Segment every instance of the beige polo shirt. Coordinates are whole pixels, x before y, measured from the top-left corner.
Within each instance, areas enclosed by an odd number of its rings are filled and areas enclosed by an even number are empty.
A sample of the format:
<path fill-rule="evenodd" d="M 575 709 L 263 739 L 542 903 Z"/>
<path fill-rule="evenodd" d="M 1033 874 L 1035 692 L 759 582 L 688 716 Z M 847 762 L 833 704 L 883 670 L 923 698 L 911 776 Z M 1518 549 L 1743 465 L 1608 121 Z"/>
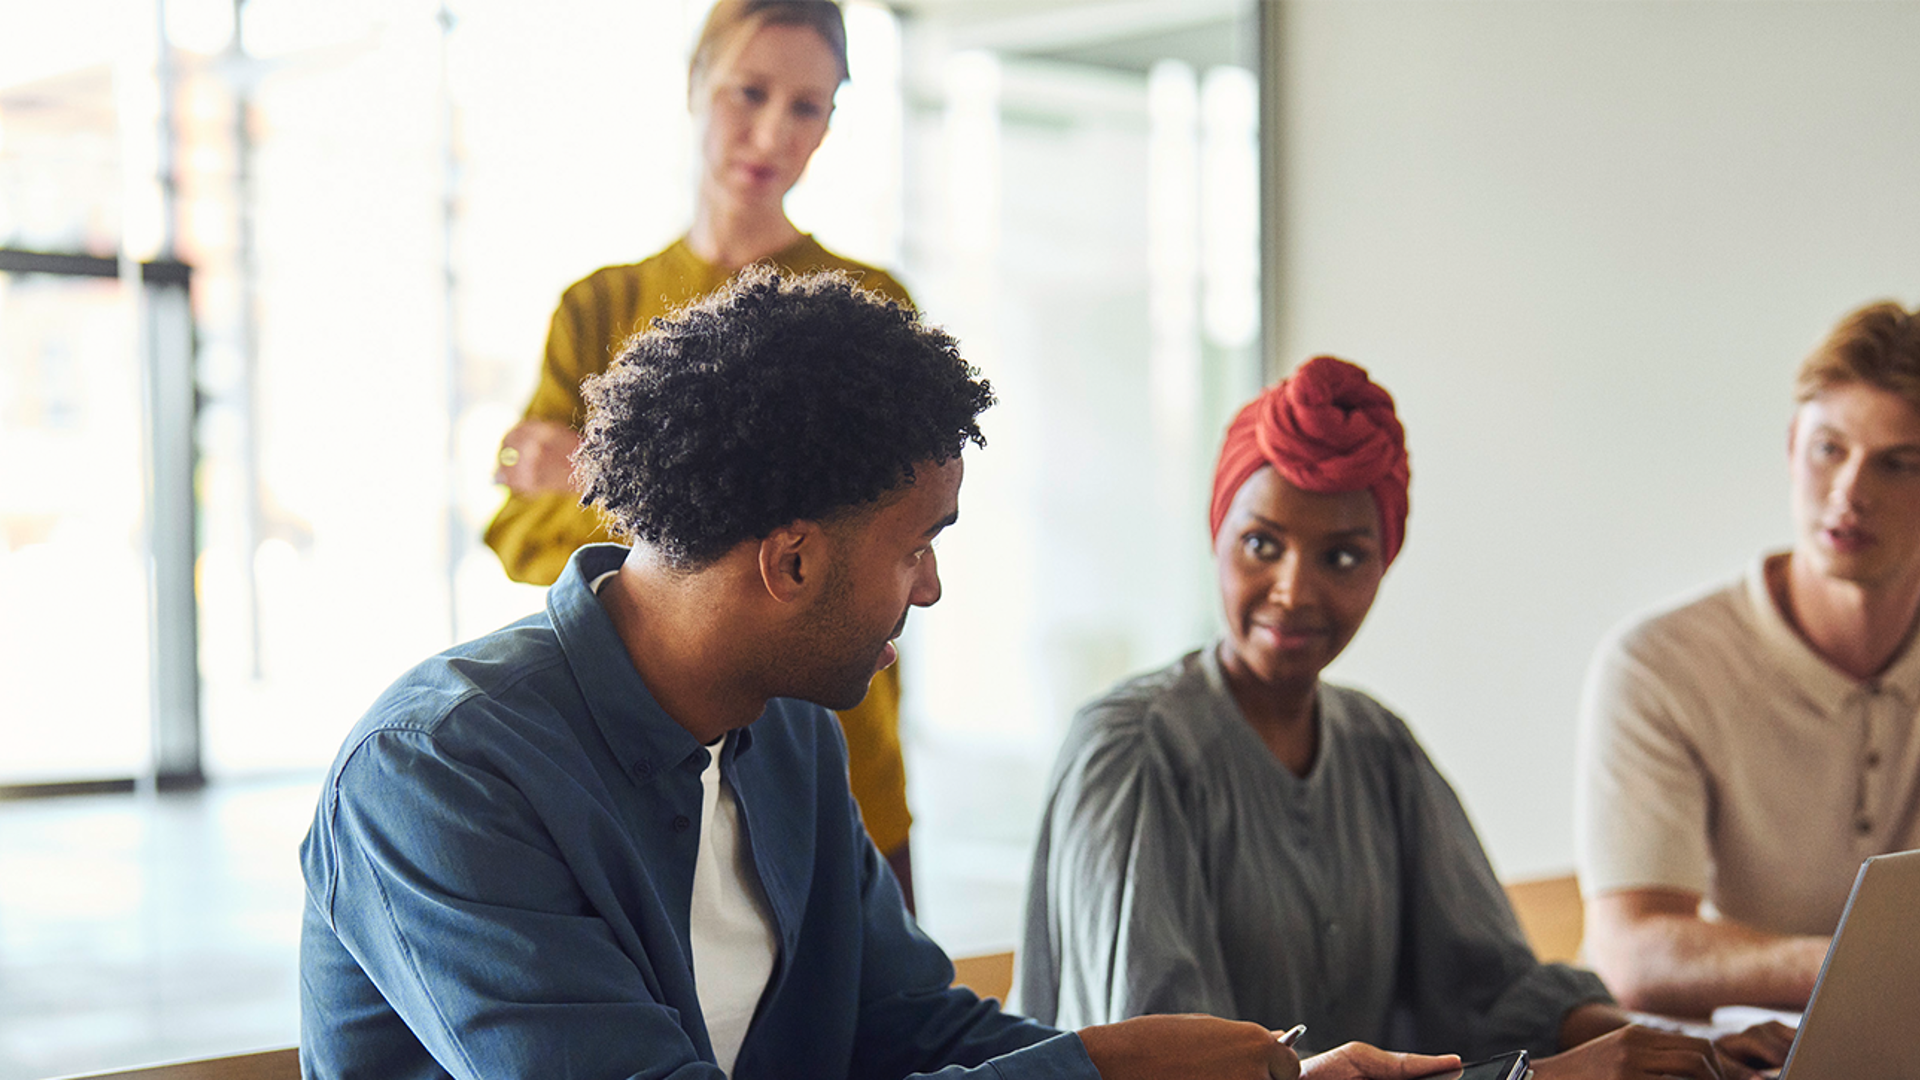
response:
<path fill-rule="evenodd" d="M 1873 854 L 1920 847 L 1920 649 L 1910 644 L 1881 677 L 1861 683 L 1833 668 L 1790 628 L 1769 595 L 1762 557 L 1742 580 L 1620 631 L 1602 645 L 1589 672 L 1581 712 L 1576 807 L 1576 850 L 1582 889 L 1589 896 L 1631 888 L 1660 887 L 1700 893 L 1724 916 L 1773 932 L 1829 934 L 1835 929 L 1860 862 Z"/>

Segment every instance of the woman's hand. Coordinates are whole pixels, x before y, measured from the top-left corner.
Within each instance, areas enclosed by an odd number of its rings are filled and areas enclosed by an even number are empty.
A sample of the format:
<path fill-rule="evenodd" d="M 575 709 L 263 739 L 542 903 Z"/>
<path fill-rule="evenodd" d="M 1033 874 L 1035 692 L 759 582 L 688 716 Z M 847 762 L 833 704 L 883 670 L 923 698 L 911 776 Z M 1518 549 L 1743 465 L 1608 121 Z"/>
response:
<path fill-rule="evenodd" d="M 1703 1039 L 1635 1024 L 1620 1028 L 1554 1056 L 1533 1062 L 1537 1080 L 1626 1080 L 1630 1078 L 1676 1077 L 1698 1080 L 1747 1080 L 1755 1075 L 1743 1066 L 1732 1064 L 1723 1070 L 1712 1045 Z"/>
<path fill-rule="evenodd" d="M 1299 1080 L 1302 1066 L 1291 1048 L 1279 1042 L 1278 1034 L 1258 1024 L 1196 1014 L 1143 1016 L 1117 1023 L 1086 1028 L 1078 1032 L 1089 1057 L 1104 1080 L 1161 1080 L 1169 1075 L 1200 1080 Z"/>
<path fill-rule="evenodd" d="M 1410 1080 L 1458 1068 L 1462 1060 L 1456 1055 L 1427 1055 L 1389 1052 L 1364 1043 L 1350 1042 L 1339 1047 L 1304 1060 L 1301 1064 L 1301 1080 Z"/>
<path fill-rule="evenodd" d="M 1768 1021 L 1715 1038 L 1714 1045 L 1721 1057 L 1724 1072 L 1731 1078 L 1742 1078 L 1749 1075 L 1744 1069 L 1768 1069 L 1777 1067 L 1784 1063 L 1795 1036 L 1795 1029 L 1777 1021 Z"/>
<path fill-rule="evenodd" d="M 538 419 L 525 419 L 513 426 L 503 437 L 493 480 L 521 496 L 572 490 L 572 457 L 581 440 L 578 433 L 566 425 Z"/>

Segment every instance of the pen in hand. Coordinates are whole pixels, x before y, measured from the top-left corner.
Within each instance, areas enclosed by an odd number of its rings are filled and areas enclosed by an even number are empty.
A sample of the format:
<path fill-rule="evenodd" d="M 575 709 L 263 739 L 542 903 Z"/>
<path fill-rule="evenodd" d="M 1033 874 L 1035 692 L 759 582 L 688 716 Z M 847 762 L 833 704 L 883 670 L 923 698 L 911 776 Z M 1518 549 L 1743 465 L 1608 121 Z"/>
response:
<path fill-rule="evenodd" d="M 1305 1031 L 1305 1024 L 1297 1024 L 1285 1031 L 1273 1033 L 1277 1047 L 1286 1047 L 1290 1053 L 1284 1055 L 1286 1068 L 1282 1070 L 1280 1061 L 1270 1061 L 1268 1069 L 1271 1080 L 1298 1080 L 1300 1072 L 1299 1060 L 1291 1051 L 1295 1042 Z"/>

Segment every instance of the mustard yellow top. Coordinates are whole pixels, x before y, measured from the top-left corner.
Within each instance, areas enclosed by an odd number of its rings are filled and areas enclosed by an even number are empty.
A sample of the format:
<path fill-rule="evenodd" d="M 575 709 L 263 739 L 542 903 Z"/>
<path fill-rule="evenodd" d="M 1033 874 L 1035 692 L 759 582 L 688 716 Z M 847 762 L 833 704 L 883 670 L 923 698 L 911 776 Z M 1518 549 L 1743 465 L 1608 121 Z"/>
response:
<path fill-rule="evenodd" d="M 720 288 L 734 273 L 699 258 L 682 238 L 641 263 L 604 267 L 566 289 L 552 318 L 539 381 L 524 416 L 580 427 L 585 420 L 581 382 L 606 370 L 626 340 L 659 318 Z M 906 843 L 911 819 L 905 800 L 905 774 L 898 733 L 899 680 L 896 666 L 879 673 L 862 705 L 839 715 L 848 741 L 852 789 L 873 840 L 884 854 Z M 485 532 L 485 543 L 498 554 L 510 579 L 550 586 L 559 576 L 571 554 L 584 544 L 617 540 L 599 511 L 581 505 L 576 492 L 554 492 L 528 496 L 510 493 Z M 807 234 L 764 261 L 788 271 L 844 270 L 889 299 L 912 304 L 906 290 L 886 272 L 834 255 Z"/>

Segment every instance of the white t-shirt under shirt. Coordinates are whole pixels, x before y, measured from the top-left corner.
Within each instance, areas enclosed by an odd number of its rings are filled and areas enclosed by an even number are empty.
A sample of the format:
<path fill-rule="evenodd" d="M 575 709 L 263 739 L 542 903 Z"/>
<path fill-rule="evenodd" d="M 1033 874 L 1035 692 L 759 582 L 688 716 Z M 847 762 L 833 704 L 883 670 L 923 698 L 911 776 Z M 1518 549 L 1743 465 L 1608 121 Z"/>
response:
<path fill-rule="evenodd" d="M 1700 893 L 1725 917 L 1778 933 L 1830 934 L 1835 929 L 1860 862 L 1873 854 L 1920 847 L 1920 649 L 1910 645 L 1879 678 L 1860 682 L 1834 668 L 1797 635 L 1778 610 L 1767 588 L 1764 557 L 1741 580 L 1632 626 L 1602 645 L 1589 674 L 1582 707 L 1576 820 L 1579 873 L 1586 895 L 1650 886 Z"/>
<path fill-rule="evenodd" d="M 732 790 L 719 771 L 723 740 L 709 746 L 710 760 L 702 775 L 704 789 L 700 839 L 692 890 L 690 939 L 696 991 L 718 1066 L 729 1075 L 772 970 L 779 944 L 760 884 L 741 839 L 737 808 Z"/>

